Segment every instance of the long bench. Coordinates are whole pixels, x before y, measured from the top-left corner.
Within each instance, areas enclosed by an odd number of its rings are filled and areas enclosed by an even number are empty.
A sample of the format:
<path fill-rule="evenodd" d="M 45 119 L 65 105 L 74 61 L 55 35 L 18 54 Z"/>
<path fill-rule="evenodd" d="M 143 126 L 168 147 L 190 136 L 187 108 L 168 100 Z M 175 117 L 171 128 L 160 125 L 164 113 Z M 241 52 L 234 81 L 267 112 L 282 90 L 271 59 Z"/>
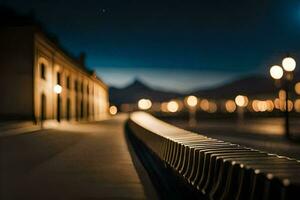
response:
<path fill-rule="evenodd" d="M 169 167 L 173 169 L 180 177 L 194 189 L 203 195 L 208 199 L 242 199 L 257 200 L 278 199 L 282 200 L 299 199 L 300 185 L 300 161 L 286 157 L 273 154 L 218 140 L 175 127 L 160 120 L 144 112 L 136 112 L 131 114 L 128 123 L 128 127 L 135 137 L 139 140 L 156 156 Z"/>

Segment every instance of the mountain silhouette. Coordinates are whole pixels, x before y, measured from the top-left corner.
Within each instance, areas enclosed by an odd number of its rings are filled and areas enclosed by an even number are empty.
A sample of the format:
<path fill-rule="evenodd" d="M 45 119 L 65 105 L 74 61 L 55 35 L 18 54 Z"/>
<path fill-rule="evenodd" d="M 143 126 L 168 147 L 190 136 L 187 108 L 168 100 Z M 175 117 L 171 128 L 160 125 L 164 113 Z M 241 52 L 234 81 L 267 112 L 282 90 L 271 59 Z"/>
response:
<path fill-rule="evenodd" d="M 278 92 L 280 88 L 275 86 L 275 82 L 270 76 L 257 75 L 253 75 L 244 77 L 230 82 L 214 88 L 196 90 L 188 95 L 194 95 L 200 97 L 216 99 L 234 98 L 235 96 L 240 94 L 249 96 L 250 97 L 264 98 L 269 97 L 274 97 Z M 290 89 L 291 94 L 295 95 L 294 92 L 294 84 L 300 81 L 300 71 L 296 72 L 293 80 L 291 84 Z"/>
<path fill-rule="evenodd" d="M 241 94 L 249 96 L 257 96 L 261 95 L 274 94 L 275 91 L 276 93 L 276 89 L 274 86 L 274 81 L 270 78 L 268 78 L 263 76 L 259 76 L 255 75 L 257 76 L 249 76 L 241 79 L 235 80 L 226 84 L 216 87 L 208 89 L 197 90 L 191 93 L 191 95 L 193 95 L 201 97 L 218 99 L 223 98 L 231 98 L 237 96 L 235 95 Z"/>
<path fill-rule="evenodd" d="M 111 87 L 109 91 L 110 93 L 110 100 L 113 104 L 118 105 L 125 103 L 137 103 L 139 99 L 143 98 L 147 98 L 154 102 L 160 102 L 167 101 L 171 99 L 181 99 L 188 95 L 194 95 L 201 98 L 219 99 L 223 99 L 234 98 L 240 94 L 249 96 L 251 98 L 260 98 L 262 99 L 270 97 L 274 98 L 278 93 L 279 88 L 275 87 L 274 80 L 268 76 L 256 75 L 249 76 L 234 80 L 225 84 L 213 88 L 196 90 L 192 92 L 184 94 L 180 93 L 158 90 L 160 89 L 155 89 L 148 86 L 139 79 L 135 79 L 132 83 L 127 86 L 123 88 L 119 88 Z M 295 97 L 294 88 L 294 84 L 300 81 L 300 75 L 299 70 L 295 75 L 290 88 L 291 95 Z"/>
<path fill-rule="evenodd" d="M 183 96 L 182 94 L 174 92 L 166 91 L 164 91 L 152 88 L 144 83 L 140 79 L 136 78 L 132 83 L 127 86 L 123 88 L 110 87 L 109 91 L 110 97 L 110 102 L 111 102 L 116 105 L 120 105 L 124 103 L 137 103 L 139 99 L 145 98 L 149 99 L 154 102 L 158 102 L 167 101 L 174 98 L 178 98 Z"/>

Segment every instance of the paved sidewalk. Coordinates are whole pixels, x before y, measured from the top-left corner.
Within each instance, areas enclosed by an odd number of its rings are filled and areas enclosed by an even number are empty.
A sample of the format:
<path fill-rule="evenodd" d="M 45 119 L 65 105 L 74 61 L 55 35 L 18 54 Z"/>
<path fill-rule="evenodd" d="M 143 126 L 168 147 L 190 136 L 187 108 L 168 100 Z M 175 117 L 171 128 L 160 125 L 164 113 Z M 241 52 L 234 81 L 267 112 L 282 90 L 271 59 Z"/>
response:
<path fill-rule="evenodd" d="M 127 117 L 123 115 L 112 119 L 100 122 L 63 125 L 56 129 L 51 129 L 10 137 L 0 138 L 0 199 L 91 199 L 157 199 L 156 194 L 148 177 L 143 167 L 132 153 L 131 148 L 126 141 L 124 130 L 124 123 Z"/>
<path fill-rule="evenodd" d="M 0 122 L 0 138 L 3 137 L 13 136 L 30 132 L 36 131 L 41 129 L 41 127 L 40 126 L 35 124 L 31 121 L 12 121 L 8 122 Z"/>

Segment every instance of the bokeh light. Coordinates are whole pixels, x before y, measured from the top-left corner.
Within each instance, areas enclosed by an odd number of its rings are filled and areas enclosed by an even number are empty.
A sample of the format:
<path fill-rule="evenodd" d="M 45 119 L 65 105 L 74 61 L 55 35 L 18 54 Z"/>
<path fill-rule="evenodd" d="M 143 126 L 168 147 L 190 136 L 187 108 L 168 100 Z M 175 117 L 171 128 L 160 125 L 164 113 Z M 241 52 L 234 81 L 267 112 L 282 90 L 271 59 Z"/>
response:
<path fill-rule="evenodd" d="M 238 95 L 237 97 L 236 95 L 235 101 L 236 105 L 240 107 L 246 107 L 247 106 L 249 101 L 247 97 L 242 95 Z"/>
<path fill-rule="evenodd" d="M 294 103 L 294 108 L 296 112 L 300 112 L 300 99 L 296 99 Z"/>
<path fill-rule="evenodd" d="M 215 102 L 211 101 L 209 103 L 209 107 L 208 112 L 211 113 L 215 113 L 217 110 L 217 104 Z"/>
<path fill-rule="evenodd" d="M 273 79 L 278 79 L 282 78 L 283 74 L 283 70 L 280 66 L 276 65 L 275 65 L 271 67 L 270 70 L 270 74 Z"/>
<path fill-rule="evenodd" d="M 62 87 L 58 84 L 54 86 L 54 91 L 56 94 L 60 94 L 62 91 Z"/>
<path fill-rule="evenodd" d="M 188 106 L 192 107 L 196 107 L 198 103 L 198 98 L 194 96 L 189 96 L 186 98 L 186 102 Z"/>
<path fill-rule="evenodd" d="M 110 106 L 109 111 L 111 115 L 116 115 L 118 110 L 116 106 Z"/>
<path fill-rule="evenodd" d="M 227 100 L 225 104 L 226 111 L 230 113 L 234 112 L 236 109 L 236 105 L 234 101 L 232 100 Z"/>
<path fill-rule="evenodd" d="M 294 89 L 295 89 L 296 94 L 300 95 L 300 82 L 297 82 L 295 85 Z"/>
<path fill-rule="evenodd" d="M 202 99 L 204 100 L 201 100 L 200 104 L 200 108 L 204 111 L 208 111 L 209 109 L 209 101 L 206 99 Z"/>
<path fill-rule="evenodd" d="M 284 69 L 285 70 L 290 72 L 295 70 L 294 69 L 296 68 L 296 62 L 293 58 L 289 57 L 285 57 L 287 58 L 284 58 L 282 62 L 282 65 Z"/>
<path fill-rule="evenodd" d="M 170 112 L 174 113 L 178 111 L 179 109 L 179 104 L 175 101 L 173 100 L 167 103 L 167 110 Z"/>
<path fill-rule="evenodd" d="M 280 99 L 278 98 L 277 97 L 274 101 L 274 105 L 276 109 L 280 109 Z"/>
<path fill-rule="evenodd" d="M 275 106 L 274 105 L 273 101 L 272 100 L 268 100 L 266 101 L 267 105 L 267 111 L 272 112 L 273 111 Z"/>
<path fill-rule="evenodd" d="M 151 100 L 147 99 L 140 99 L 138 102 L 138 108 L 142 110 L 147 110 L 151 108 L 152 104 Z"/>
<path fill-rule="evenodd" d="M 280 100 L 285 100 L 286 96 L 286 92 L 284 90 L 280 90 L 278 95 Z"/>

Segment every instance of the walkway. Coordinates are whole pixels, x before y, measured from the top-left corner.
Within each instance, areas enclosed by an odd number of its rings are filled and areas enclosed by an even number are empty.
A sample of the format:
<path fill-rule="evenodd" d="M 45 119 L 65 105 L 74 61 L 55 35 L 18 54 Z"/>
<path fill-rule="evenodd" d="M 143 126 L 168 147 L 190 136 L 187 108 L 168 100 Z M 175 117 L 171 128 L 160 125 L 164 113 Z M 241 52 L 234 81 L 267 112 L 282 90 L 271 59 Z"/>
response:
<path fill-rule="evenodd" d="M 109 120 L 99 122 L 71 125 L 64 125 L 56 129 L 38 131 L 21 135 L 2 138 L 0 140 L 0 199 L 94 199 L 156 199 L 156 195 L 145 171 L 142 166 L 132 153 L 130 145 L 128 146 L 124 132 L 124 123 L 126 119 L 125 115 Z"/>

